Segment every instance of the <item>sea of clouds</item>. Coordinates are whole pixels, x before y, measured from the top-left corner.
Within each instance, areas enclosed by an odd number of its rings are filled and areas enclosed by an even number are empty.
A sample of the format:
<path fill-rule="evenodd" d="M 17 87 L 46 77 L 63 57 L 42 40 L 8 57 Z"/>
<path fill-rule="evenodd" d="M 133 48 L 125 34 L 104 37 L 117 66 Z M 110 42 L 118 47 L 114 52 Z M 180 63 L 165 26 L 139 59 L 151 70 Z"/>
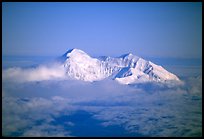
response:
<path fill-rule="evenodd" d="M 98 82 L 86 82 L 69 79 L 64 75 L 63 68 L 59 66 L 47 66 L 43 65 L 37 67 L 27 68 L 13 67 L 15 68 L 4 69 L 2 73 L 3 77 L 2 84 L 2 135 L 5 136 L 159 136 L 202 136 L 202 79 L 201 75 L 197 76 L 187 76 L 182 79 L 184 85 L 168 86 L 161 84 L 150 83 L 141 85 L 122 85 L 110 79 L 106 79 Z"/>

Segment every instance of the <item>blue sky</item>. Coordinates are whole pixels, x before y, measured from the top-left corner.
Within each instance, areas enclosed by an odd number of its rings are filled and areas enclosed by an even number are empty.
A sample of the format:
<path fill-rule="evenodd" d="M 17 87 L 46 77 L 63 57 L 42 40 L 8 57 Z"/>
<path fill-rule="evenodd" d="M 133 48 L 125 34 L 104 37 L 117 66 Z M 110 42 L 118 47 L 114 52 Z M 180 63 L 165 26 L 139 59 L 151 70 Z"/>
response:
<path fill-rule="evenodd" d="M 66 52 L 67 49 L 76 48 L 81 49 L 91 55 L 94 56 L 104 55 L 117 56 L 130 52 L 136 55 L 144 57 L 157 57 L 180 58 L 201 58 L 202 54 L 202 3 L 183 3 L 147 3 L 149 2 L 142 3 L 136 2 L 124 3 L 89 3 L 91 2 L 84 3 L 43 3 L 4 3 L 2 5 L 2 50 L 3 55 L 16 56 L 59 56 Z"/>

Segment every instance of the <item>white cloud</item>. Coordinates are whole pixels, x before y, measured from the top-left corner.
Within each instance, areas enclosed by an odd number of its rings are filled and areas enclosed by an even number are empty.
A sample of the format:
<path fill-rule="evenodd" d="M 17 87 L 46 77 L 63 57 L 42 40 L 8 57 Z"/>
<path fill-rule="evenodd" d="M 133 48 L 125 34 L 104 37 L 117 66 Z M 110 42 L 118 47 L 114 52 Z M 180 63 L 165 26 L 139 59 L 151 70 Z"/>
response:
<path fill-rule="evenodd" d="M 56 80 L 62 80 L 66 78 L 65 72 L 63 67 L 61 66 L 52 65 L 54 66 L 48 66 L 42 65 L 44 66 L 39 66 L 34 68 L 30 68 L 24 69 L 17 67 L 3 70 L 2 76 L 3 74 L 3 80 L 7 80 L 15 82 L 21 82 L 36 81 L 51 80 L 49 79 Z"/>
<path fill-rule="evenodd" d="M 60 102 L 58 102 L 52 99 L 38 98 L 21 98 L 7 97 L 2 99 L 3 103 L 2 109 L 3 107 L 2 118 L 2 130 L 3 136 L 69 136 L 70 131 L 65 131 L 62 126 L 54 126 L 50 123 L 55 120 L 52 116 L 59 116 L 62 111 L 59 110 L 61 110 L 67 109 L 67 113 L 69 111 L 69 107 L 67 103 L 67 105 L 60 106 L 60 108 L 59 108 L 55 106 L 60 105 Z M 66 125 L 68 126 L 72 126 L 75 125 L 70 123 Z M 61 107 L 65 108 L 61 109 Z"/>

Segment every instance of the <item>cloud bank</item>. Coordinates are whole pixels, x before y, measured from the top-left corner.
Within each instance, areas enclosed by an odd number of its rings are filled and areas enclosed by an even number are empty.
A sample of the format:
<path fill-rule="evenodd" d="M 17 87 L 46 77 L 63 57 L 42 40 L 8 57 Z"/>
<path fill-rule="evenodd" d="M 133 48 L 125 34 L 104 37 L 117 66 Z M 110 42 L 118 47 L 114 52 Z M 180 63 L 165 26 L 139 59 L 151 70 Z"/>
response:
<path fill-rule="evenodd" d="M 3 70 L 2 76 L 3 74 L 3 80 L 9 80 L 15 82 L 22 82 L 35 81 L 52 80 L 62 80 L 66 78 L 65 71 L 63 67 L 63 66 L 60 65 L 56 63 L 57 64 L 55 64 L 51 66 L 47 65 L 43 65 L 36 67 L 23 69 L 19 67 L 16 67 Z"/>

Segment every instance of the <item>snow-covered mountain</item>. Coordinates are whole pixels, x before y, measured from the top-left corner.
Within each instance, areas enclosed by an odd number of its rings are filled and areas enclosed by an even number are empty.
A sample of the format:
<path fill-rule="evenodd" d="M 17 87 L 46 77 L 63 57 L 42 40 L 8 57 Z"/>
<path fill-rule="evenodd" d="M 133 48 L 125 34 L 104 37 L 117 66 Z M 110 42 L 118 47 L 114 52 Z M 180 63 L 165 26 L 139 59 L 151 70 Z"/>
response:
<path fill-rule="evenodd" d="M 66 75 L 72 78 L 85 81 L 91 81 L 89 82 L 101 80 L 107 78 L 112 78 L 112 79 L 117 81 L 122 84 L 129 84 L 145 82 L 153 81 L 158 82 L 179 81 L 180 81 L 178 77 L 164 69 L 163 67 L 155 64 L 149 61 L 147 61 L 141 58 L 130 53 L 128 54 L 123 55 L 119 57 L 107 57 L 93 58 L 91 57 L 86 53 L 81 50 L 77 49 L 72 49 L 68 51 L 61 57 L 61 60 L 66 72 Z"/>

